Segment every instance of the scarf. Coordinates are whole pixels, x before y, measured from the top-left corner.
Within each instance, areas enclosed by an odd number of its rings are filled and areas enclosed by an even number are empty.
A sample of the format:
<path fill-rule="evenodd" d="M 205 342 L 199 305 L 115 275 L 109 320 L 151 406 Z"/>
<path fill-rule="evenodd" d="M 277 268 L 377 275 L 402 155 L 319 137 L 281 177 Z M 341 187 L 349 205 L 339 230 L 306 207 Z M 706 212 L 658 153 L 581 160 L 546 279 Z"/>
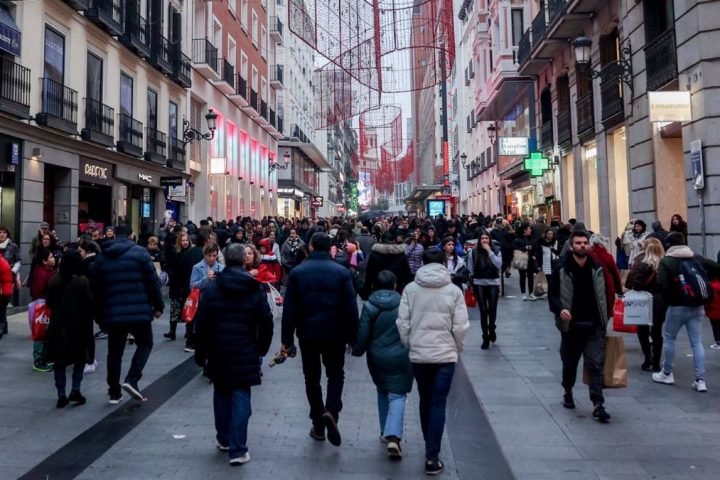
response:
<path fill-rule="evenodd" d="M 299 248 L 300 239 L 299 237 L 294 240 L 289 238 L 288 241 L 290 249 L 291 255 L 295 256 Z"/>

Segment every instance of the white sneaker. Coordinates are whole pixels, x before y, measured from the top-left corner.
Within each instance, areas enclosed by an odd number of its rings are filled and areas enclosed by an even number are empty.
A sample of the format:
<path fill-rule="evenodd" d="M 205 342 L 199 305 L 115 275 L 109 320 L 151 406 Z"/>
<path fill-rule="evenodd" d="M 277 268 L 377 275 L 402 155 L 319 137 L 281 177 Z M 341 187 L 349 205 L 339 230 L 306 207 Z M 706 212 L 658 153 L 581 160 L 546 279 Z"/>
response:
<path fill-rule="evenodd" d="M 229 450 L 229 446 L 225 446 L 220 443 L 220 442 L 216 440 L 216 447 L 219 451 L 224 452 L 230 451 Z"/>
<path fill-rule="evenodd" d="M 98 363 L 96 359 L 92 364 L 86 364 L 84 368 L 84 374 L 95 373 Z"/>
<path fill-rule="evenodd" d="M 536 301 L 537 299 L 537 298 L 534 294 L 530 294 L 528 297 L 529 300 L 532 301 Z"/>
<path fill-rule="evenodd" d="M 242 465 L 249 462 L 251 459 L 249 452 L 244 452 L 246 453 L 241 456 L 236 458 L 233 458 L 229 460 L 229 464 L 232 466 Z"/>
<path fill-rule="evenodd" d="M 707 388 L 706 384 L 704 380 L 700 379 L 693 382 L 692 386 L 693 390 L 697 391 L 698 392 L 707 392 Z"/>
<path fill-rule="evenodd" d="M 527 294 L 523 294 L 523 301 L 528 301 L 529 299 L 528 295 Z"/>
<path fill-rule="evenodd" d="M 664 371 L 660 371 L 662 372 L 653 373 L 652 376 L 653 381 L 658 382 L 656 383 L 661 383 L 671 385 L 669 384 L 674 384 L 674 376 L 672 372 L 668 375 L 665 374 Z"/>
<path fill-rule="evenodd" d="M 714 343 L 710 345 L 709 348 L 715 350 L 720 350 L 720 343 Z"/>

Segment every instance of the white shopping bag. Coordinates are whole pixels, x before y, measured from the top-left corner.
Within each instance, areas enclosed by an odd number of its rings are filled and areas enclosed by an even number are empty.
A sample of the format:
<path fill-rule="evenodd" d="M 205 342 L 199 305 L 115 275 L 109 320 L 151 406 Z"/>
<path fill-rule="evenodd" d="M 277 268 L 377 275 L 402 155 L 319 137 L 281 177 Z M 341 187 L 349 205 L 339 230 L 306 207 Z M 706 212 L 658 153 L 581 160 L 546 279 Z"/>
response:
<path fill-rule="evenodd" d="M 274 318 L 282 316 L 282 312 L 283 298 L 280 293 L 273 285 L 269 283 L 265 283 L 267 297 L 268 303 Z"/>
<path fill-rule="evenodd" d="M 624 311 L 624 325 L 651 325 L 653 314 L 653 298 L 651 293 L 643 291 L 636 291 L 632 290 L 623 295 Z"/>

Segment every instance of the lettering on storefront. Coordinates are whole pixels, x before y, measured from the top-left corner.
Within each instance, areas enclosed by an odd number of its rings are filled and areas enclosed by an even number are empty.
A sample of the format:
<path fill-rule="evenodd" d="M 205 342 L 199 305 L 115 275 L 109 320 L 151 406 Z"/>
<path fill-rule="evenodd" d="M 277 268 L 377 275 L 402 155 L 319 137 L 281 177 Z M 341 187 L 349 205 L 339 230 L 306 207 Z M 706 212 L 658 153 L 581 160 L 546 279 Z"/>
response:
<path fill-rule="evenodd" d="M 528 137 L 500 137 L 498 144 L 498 156 L 521 156 L 528 155 L 529 151 L 529 141 Z"/>
<path fill-rule="evenodd" d="M 96 160 L 81 158 L 79 169 L 79 179 L 84 182 L 108 186 L 112 185 L 114 177 L 112 164 Z"/>
<path fill-rule="evenodd" d="M 139 181 L 149 183 L 153 183 L 153 180 L 152 175 L 147 174 L 143 173 L 138 173 L 138 175 L 137 176 Z"/>

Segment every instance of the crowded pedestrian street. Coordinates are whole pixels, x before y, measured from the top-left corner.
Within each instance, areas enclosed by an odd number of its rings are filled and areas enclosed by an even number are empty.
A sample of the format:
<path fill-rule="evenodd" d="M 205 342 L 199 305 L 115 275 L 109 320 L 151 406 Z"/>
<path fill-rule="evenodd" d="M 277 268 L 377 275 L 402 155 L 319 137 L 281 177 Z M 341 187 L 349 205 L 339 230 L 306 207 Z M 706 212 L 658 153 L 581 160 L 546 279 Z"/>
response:
<path fill-rule="evenodd" d="M 85 376 L 83 391 L 89 402 L 81 407 L 56 410 L 51 379 L 29 370 L 30 354 L 25 313 L 9 317 L 9 334 L 3 338 L 0 370 L 4 383 L 0 404 L 0 449 L 6 453 L 0 460 L 0 478 L 49 479 L 208 479 L 242 478 L 255 480 L 325 478 L 363 480 L 423 478 L 423 442 L 417 415 L 417 391 L 409 394 L 405 420 L 404 457 L 401 462 L 389 461 L 379 437 L 374 389 L 363 358 L 347 357 L 344 406 L 339 425 L 344 444 L 339 448 L 309 439 L 307 409 L 299 357 L 269 369 L 265 357 L 262 385 L 253 389 L 253 413 L 249 423 L 248 446 L 254 460 L 238 470 L 228 470 L 227 457 L 215 449 L 211 386 L 177 342 L 163 341 L 167 315 L 154 322 L 155 347 L 143 379 L 146 404 L 127 399 L 117 406 L 108 405 L 105 381 L 105 342 L 97 341 L 98 370 Z M 515 275 L 505 282 L 506 296 L 499 300 L 498 341 L 488 350 L 482 350 L 477 308 L 470 311 L 471 324 L 448 402 L 446 433 L 442 441 L 446 468 L 441 478 L 504 480 L 647 479 L 711 479 L 720 467 L 716 452 L 720 442 L 716 426 L 720 418 L 716 385 L 720 385 L 720 351 L 706 350 L 708 394 L 701 395 L 691 390 L 692 361 L 689 347 L 681 335 L 678 344 L 674 387 L 653 383 L 650 374 L 640 370 L 641 356 L 635 335 L 624 334 L 629 372 L 628 388 L 605 390 L 607 408 L 613 418 L 609 425 L 593 422 L 585 386 L 576 386 L 576 410 L 563 409 L 560 381 L 559 338 L 545 300 L 521 302 Z M 703 326 L 703 339 L 712 339 L 708 321 Z M 279 338 L 276 334 L 270 352 L 278 352 Z"/>

